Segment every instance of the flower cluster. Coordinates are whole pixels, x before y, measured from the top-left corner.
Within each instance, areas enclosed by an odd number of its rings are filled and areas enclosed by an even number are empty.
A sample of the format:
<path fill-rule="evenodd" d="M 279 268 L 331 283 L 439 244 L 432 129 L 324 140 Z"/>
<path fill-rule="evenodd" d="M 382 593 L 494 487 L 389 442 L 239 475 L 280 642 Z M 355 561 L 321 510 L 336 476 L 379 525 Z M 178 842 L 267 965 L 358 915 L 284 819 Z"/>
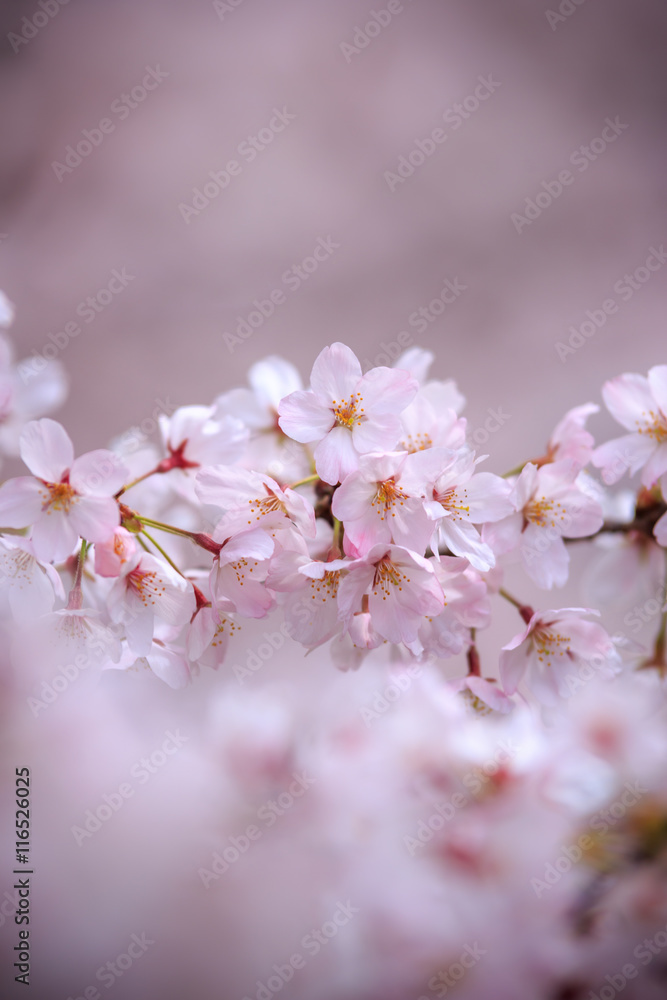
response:
<path fill-rule="evenodd" d="M 405 352 L 392 366 L 363 371 L 351 348 L 336 342 L 318 354 L 306 389 L 296 368 L 282 358 L 270 357 L 250 368 L 249 387 L 225 392 L 209 405 L 188 405 L 160 418 L 161 451 L 130 452 L 120 444 L 75 457 L 72 442 L 61 424 L 40 415 L 36 404 L 13 391 L 8 360 L 4 370 L 5 427 L 21 423 L 18 450 L 30 474 L 6 481 L 0 488 L 0 585 L 19 641 L 28 629 L 42 638 L 52 658 L 94 652 L 104 669 L 147 666 L 172 687 L 184 686 L 202 665 L 219 668 L 242 621 L 281 613 L 288 635 L 309 650 L 329 643 L 333 660 L 342 668 L 358 667 L 370 651 L 389 643 L 403 659 L 435 662 L 463 654 L 467 672 L 452 684 L 478 711 L 508 712 L 526 689 L 547 705 L 568 697 L 589 670 L 610 677 L 624 669 L 618 645 L 584 607 L 537 611 L 504 590 L 504 567 L 520 564 L 530 586 L 548 591 L 567 582 L 572 540 L 610 538 L 619 558 L 667 546 L 667 365 L 614 379 L 602 389 L 606 406 L 629 434 L 597 447 L 585 423 L 599 408 L 591 403 L 572 409 L 557 425 L 542 455 L 501 476 L 479 469 L 486 457 L 475 454 L 461 412 L 464 402 L 454 382 L 427 378 L 433 355 L 416 347 Z M 490 623 L 493 599 L 512 602 L 526 625 L 500 652 L 498 668 L 483 676 L 475 636 Z M 612 519 L 619 501 L 606 490 L 626 473 L 641 473 L 641 486 L 621 518 Z M 653 652 L 644 663 L 664 671 L 664 618 Z M 43 409 L 54 401 L 53 372 L 50 393 L 41 385 Z"/>

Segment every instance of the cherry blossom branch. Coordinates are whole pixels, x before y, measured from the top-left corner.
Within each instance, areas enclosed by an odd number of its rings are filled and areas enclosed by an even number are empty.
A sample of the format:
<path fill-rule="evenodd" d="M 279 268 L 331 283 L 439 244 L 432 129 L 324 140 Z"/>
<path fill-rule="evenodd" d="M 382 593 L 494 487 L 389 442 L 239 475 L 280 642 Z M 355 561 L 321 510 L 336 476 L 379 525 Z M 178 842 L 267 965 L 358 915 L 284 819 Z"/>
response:
<path fill-rule="evenodd" d="M 89 542 L 82 538 L 78 556 L 74 581 L 70 591 L 67 606 L 67 610 L 80 610 L 83 603 L 82 586 L 81 588 L 84 566 Z"/>

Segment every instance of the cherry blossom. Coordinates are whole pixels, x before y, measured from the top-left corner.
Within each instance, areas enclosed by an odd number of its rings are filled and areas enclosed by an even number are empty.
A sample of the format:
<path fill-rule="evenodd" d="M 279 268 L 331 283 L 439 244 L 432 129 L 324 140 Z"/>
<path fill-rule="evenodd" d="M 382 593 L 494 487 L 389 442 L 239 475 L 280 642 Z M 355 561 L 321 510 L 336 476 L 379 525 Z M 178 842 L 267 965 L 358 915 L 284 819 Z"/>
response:
<path fill-rule="evenodd" d="M 96 544 L 94 553 L 95 557 L 95 572 L 102 577 L 118 577 L 126 565 L 134 558 L 138 551 L 136 536 L 119 525 L 114 531 L 113 535 L 106 542 Z"/>
<path fill-rule="evenodd" d="M 473 453 L 467 449 L 456 451 L 440 448 L 431 448 L 411 454 L 406 461 L 402 481 L 410 493 L 422 496 L 425 510 L 434 523 L 434 530 L 439 541 L 455 555 L 467 558 L 473 567 L 481 571 L 488 571 L 495 563 L 494 553 L 486 543 L 482 541 L 475 525 L 503 519 L 513 510 L 510 498 L 511 488 L 505 481 L 491 473 L 475 473 L 476 462 Z"/>
<path fill-rule="evenodd" d="M 597 675 L 612 676 L 619 672 L 621 665 L 620 656 L 611 638 L 600 625 L 584 620 L 582 616 L 598 614 L 594 609 L 566 608 L 554 611 L 537 612 L 532 615 L 525 629 L 504 646 L 500 656 L 500 674 L 505 692 L 509 695 L 514 694 L 523 678 L 536 696 L 546 704 L 553 704 L 560 698 L 567 698 L 577 689 Z"/>
<path fill-rule="evenodd" d="M 594 534 L 602 527 L 603 517 L 600 503 L 577 485 L 577 467 L 569 460 L 544 465 L 538 469 L 534 463 L 527 463 L 514 484 L 511 499 L 516 512 L 497 523 L 485 526 L 482 537 L 499 554 L 517 550 L 527 574 L 539 586 L 546 589 L 565 584 L 568 574 L 569 556 L 562 538 L 579 538 Z"/>
<path fill-rule="evenodd" d="M 21 457 L 35 477 L 21 477 L 7 481 L 0 488 L 0 523 L 7 528 L 33 527 L 31 536 L 36 556 L 46 562 L 65 559 L 72 551 L 80 536 L 92 542 L 106 542 L 119 524 L 119 509 L 113 496 L 122 486 L 128 472 L 112 452 L 102 449 L 90 452 L 75 460 L 72 442 L 62 426 L 48 417 L 27 424 L 21 436 Z"/>
<path fill-rule="evenodd" d="M 295 441 L 317 445 L 313 454 L 319 478 L 334 486 L 358 468 L 358 454 L 394 448 L 401 433 L 400 414 L 415 396 L 419 383 L 407 372 L 380 367 L 372 369 L 365 375 L 355 354 L 343 344 L 336 343 L 322 351 L 314 363 L 311 375 L 311 390 L 293 392 L 281 401 L 278 412 L 280 428 Z"/>
<path fill-rule="evenodd" d="M 590 461 L 595 445 L 594 438 L 585 428 L 588 417 L 600 411 L 598 405 L 589 402 L 569 410 L 555 428 L 548 443 L 546 455 L 536 464 L 540 465 L 546 462 L 558 462 L 564 460 L 570 461 L 579 469 L 583 468 Z"/>
<path fill-rule="evenodd" d="M 439 615 L 444 605 L 443 592 L 430 561 L 402 546 L 377 544 L 363 558 L 352 560 L 347 567 L 347 573 L 338 586 L 339 615 L 347 630 L 353 616 L 362 610 L 363 599 L 367 597 L 368 609 L 374 631 L 390 642 L 418 645 L 418 631 L 424 617 Z"/>
<path fill-rule="evenodd" d="M 435 557 L 429 561 L 444 593 L 445 603 L 442 611 L 437 616 L 425 618 L 419 629 L 419 638 L 425 650 L 438 657 L 450 657 L 461 652 L 470 641 L 470 630 L 486 628 L 489 624 L 491 612 L 487 591 L 487 586 L 478 573 L 469 566 L 467 560 L 455 557 Z"/>
<path fill-rule="evenodd" d="M 618 482 L 627 471 L 632 475 L 642 469 L 641 482 L 646 487 L 651 487 L 667 470 L 667 365 L 659 365 L 650 369 L 647 377 L 637 374 L 624 374 L 605 383 L 602 393 L 607 408 L 614 418 L 630 433 L 600 445 L 593 454 L 592 463 L 601 470 L 604 481 L 609 485 Z"/>
<path fill-rule="evenodd" d="M 32 543 L 28 540 L 19 536 L 9 538 L 0 538 L 0 592 L 7 596 L 12 617 L 18 621 L 28 621 L 32 618 L 44 615 L 52 610 L 57 597 L 64 601 L 65 594 L 61 577 L 50 563 L 40 562 L 35 556 Z"/>
<path fill-rule="evenodd" d="M 192 585 L 165 562 L 145 552 L 140 551 L 126 563 L 108 594 L 107 604 L 111 620 L 124 626 L 129 647 L 135 655 L 147 655 L 151 647 L 156 617 L 171 626 L 181 626 L 189 622 L 196 609 L 196 602 Z"/>
<path fill-rule="evenodd" d="M 221 541 L 235 532 L 244 531 L 251 527 L 280 528 L 292 523 L 307 536 L 315 537 L 315 520 L 312 507 L 305 498 L 290 488 L 281 488 L 277 482 L 269 476 L 235 467 L 215 466 L 200 470 L 196 477 L 196 492 L 201 502 L 223 510 L 214 532 L 214 539 Z"/>
<path fill-rule="evenodd" d="M 264 585 L 269 569 L 269 560 L 274 548 L 274 541 L 266 531 L 259 528 L 249 530 L 225 539 L 211 571 L 210 583 L 212 596 L 221 608 L 234 611 L 245 617 L 263 618 L 275 603 L 273 596 Z"/>
<path fill-rule="evenodd" d="M 216 406 L 186 406 L 177 409 L 170 418 L 163 414 L 159 415 L 159 426 L 164 445 L 169 454 L 162 464 L 167 468 L 190 469 L 205 465 L 232 464 L 241 456 L 248 436 L 248 430 L 242 421 L 228 415 L 215 420 Z"/>
<path fill-rule="evenodd" d="M 345 544 L 347 553 L 354 556 L 362 556 L 377 543 L 393 542 L 423 554 L 433 533 L 433 525 L 418 495 L 412 495 L 402 486 L 401 477 L 408 452 L 389 452 L 380 454 L 368 454 L 360 456 L 358 470 L 347 476 L 334 495 L 332 506 L 333 515 L 345 523 Z"/>

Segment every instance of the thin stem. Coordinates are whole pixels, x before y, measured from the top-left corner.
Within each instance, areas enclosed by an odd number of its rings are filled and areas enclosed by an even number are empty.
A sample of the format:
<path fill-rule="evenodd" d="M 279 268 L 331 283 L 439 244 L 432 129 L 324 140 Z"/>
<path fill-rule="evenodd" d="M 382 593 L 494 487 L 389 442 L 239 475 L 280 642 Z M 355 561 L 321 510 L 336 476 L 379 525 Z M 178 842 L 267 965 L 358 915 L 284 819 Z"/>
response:
<path fill-rule="evenodd" d="M 143 533 L 174 570 L 180 575 L 185 578 L 185 576 L 182 572 L 162 547 L 144 528 Z"/>
<path fill-rule="evenodd" d="M 516 608 L 526 624 L 529 623 L 534 613 L 534 611 L 531 606 L 522 603 L 507 592 L 504 588 L 499 588 L 498 594 L 506 600 Z"/>
<path fill-rule="evenodd" d="M 121 488 L 115 495 L 116 499 L 120 498 L 125 492 L 153 475 L 162 471 L 158 465 L 157 467 L 144 474 L 143 474 Z"/>
<path fill-rule="evenodd" d="M 481 668 L 479 654 L 475 643 L 476 633 L 476 628 L 470 628 L 471 642 L 467 652 L 468 670 L 468 676 L 474 676 L 481 677 Z"/>
<path fill-rule="evenodd" d="M 508 478 L 512 476 L 519 475 L 522 471 L 526 463 L 522 463 L 507 472 L 503 474 L 501 478 Z"/>
<path fill-rule="evenodd" d="M 180 529 L 162 522 L 137 514 L 136 517 L 142 524 L 171 534 L 192 539 L 193 533 L 184 529 Z"/>
<path fill-rule="evenodd" d="M 315 473 L 290 485 L 288 488 L 293 490 L 300 486 L 309 484 L 316 481 L 320 478 L 317 473 Z"/>

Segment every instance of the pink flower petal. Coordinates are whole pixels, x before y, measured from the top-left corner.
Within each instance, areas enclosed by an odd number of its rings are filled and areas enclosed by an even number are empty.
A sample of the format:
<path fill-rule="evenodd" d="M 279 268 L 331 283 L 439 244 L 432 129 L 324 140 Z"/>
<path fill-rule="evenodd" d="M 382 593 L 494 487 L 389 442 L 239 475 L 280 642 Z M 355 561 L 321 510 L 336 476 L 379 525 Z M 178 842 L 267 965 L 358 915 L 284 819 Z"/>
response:
<path fill-rule="evenodd" d="M 28 422 L 22 432 L 20 450 L 23 461 L 34 475 L 48 482 L 56 483 L 61 482 L 65 472 L 71 468 L 74 458 L 74 450 L 71 440 L 62 425 L 48 418 L 42 418 L 41 420 Z"/>
<path fill-rule="evenodd" d="M 353 351 L 341 342 L 337 342 L 332 345 L 323 349 L 314 363 L 311 373 L 311 385 L 314 392 L 319 401 L 327 406 L 339 404 L 348 400 L 355 390 L 362 375 L 361 365 Z"/>

